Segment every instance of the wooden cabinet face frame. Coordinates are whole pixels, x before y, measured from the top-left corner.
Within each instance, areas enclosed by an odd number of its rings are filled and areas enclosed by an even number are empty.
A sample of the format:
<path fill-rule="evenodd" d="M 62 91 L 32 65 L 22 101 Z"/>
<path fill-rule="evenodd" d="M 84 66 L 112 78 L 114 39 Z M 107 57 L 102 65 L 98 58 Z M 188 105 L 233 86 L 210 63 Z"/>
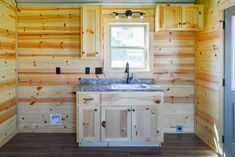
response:
<path fill-rule="evenodd" d="M 143 145 L 150 143 L 158 143 L 163 142 L 163 128 L 162 121 L 158 121 L 163 118 L 161 113 L 163 108 L 163 92 L 157 93 L 145 93 L 145 95 L 138 96 L 139 93 L 127 93 L 123 92 L 109 93 L 96 93 L 84 92 L 82 93 L 77 93 L 77 114 L 78 112 L 77 121 L 78 126 L 77 129 L 77 142 L 84 144 L 95 142 L 97 144 L 106 144 L 110 143 L 111 145 L 115 143 L 121 145 L 126 142 L 130 144 L 132 143 L 143 144 Z M 82 98 L 89 99 L 89 101 L 81 101 L 84 99 Z M 80 104 L 79 102 L 82 102 L 86 104 Z M 94 104 L 90 103 L 92 102 L 97 102 Z M 91 98 L 93 101 L 89 102 Z"/>

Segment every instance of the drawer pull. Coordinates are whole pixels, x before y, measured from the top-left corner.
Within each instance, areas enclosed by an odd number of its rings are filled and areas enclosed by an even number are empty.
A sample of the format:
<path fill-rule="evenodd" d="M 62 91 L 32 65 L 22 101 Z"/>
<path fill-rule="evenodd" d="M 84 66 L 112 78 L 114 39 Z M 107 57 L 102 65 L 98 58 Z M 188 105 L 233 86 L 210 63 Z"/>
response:
<path fill-rule="evenodd" d="M 95 99 L 93 98 L 83 98 L 83 100 L 87 101 L 91 101 Z"/>
<path fill-rule="evenodd" d="M 105 128 L 106 126 L 106 122 L 104 121 L 103 120 L 101 124 L 102 126 L 103 127 Z"/>

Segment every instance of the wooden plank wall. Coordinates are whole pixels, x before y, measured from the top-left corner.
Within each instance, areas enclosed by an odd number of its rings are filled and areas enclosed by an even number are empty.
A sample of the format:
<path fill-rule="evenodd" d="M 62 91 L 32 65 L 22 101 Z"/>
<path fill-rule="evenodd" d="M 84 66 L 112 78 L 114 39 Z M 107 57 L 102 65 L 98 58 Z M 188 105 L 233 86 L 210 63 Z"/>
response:
<path fill-rule="evenodd" d="M 221 21 L 223 21 L 223 13 L 224 9 L 229 7 L 235 5 L 235 0 L 198 0 L 197 3 L 205 6 L 205 30 L 196 34 L 197 45 L 196 72 L 196 132 L 198 136 L 202 139 L 216 151 L 220 154 L 222 153 L 222 146 L 223 124 L 223 89 L 222 85 L 223 73 L 223 60 L 224 56 L 223 45 L 223 30 Z"/>
<path fill-rule="evenodd" d="M 170 132 L 168 133 L 176 132 L 176 125 L 183 125 L 183 132 L 194 132 L 194 108 L 195 73 L 195 32 L 159 32 L 154 34 L 154 40 L 152 48 L 154 55 L 154 70 L 153 75 L 155 79 L 157 84 L 159 84 L 165 88 L 165 97 L 164 101 L 165 103 L 164 108 L 165 116 L 165 132 Z"/>
<path fill-rule="evenodd" d="M 18 17 L 18 38 L 19 82 L 19 132 L 75 132 L 75 95 L 72 91 L 75 86 L 79 85 L 79 78 L 84 76 L 84 71 L 85 67 L 91 67 L 91 73 L 94 73 L 95 67 L 102 67 L 103 60 L 83 60 L 79 59 L 80 55 L 80 8 L 73 4 L 68 5 L 39 5 L 19 6 Z M 51 113 L 57 113 L 62 114 L 63 126 L 49 126 L 49 117 Z M 55 71 L 56 67 L 61 67 L 61 74 L 56 76 Z M 91 77 L 97 77 L 93 74 L 88 76 Z"/>
<path fill-rule="evenodd" d="M 16 9 L 14 1 L 8 0 L 0 0 L 0 147 L 10 139 L 17 131 L 16 126 L 16 13 L 15 11 Z"/>
<path fill-rule="evenodd" d="M 154 33 L 154 28 L 155 6 L 147 6 L 126 8 L 125 6 L 120 6 L 116 7 L 104 6 L 103 9 L 103 26 L 105 31 L 104 34 L 104 47 L 105 57 L 103 58 L 108 58 L 109 47 L 107 43 L 108 43 L 108 23 L 112 22 L 129 21 L 125 19 L 114 20 L 112 13 L 111 11 L 122 12 L 128 9 L 133 10 L 141 11 L 147 13 L 144 20 L 137 18 L 132 19 L 132 21 L 139 22 L 149 22 L 150 38 L 150 59 L 152 66 L 150 64 L 151 72 L 147 73 L 134 73 L 134 77 L 151 77 L 155 78 L 157 84 L 161 85 L 166 89 L 165 94 L 165 112 L 164 131 L 170 133 L 176 133 L 176 125 L 181 125 L 184 127 L 183 132 L 194 132 L 194 106 L 195 68 L 195 32 L 160 32 Z M 116 71 L 115 74 L 106 74 L 106 76 L 112 76 L 117 75 Z M 120 76 L 123 74 L 118 74 Z"/>
<path fill-rule="evenodd" d="M 103 67 L 103 60 L 83 60 L 79 59 L 80 55 L 80 10 L 79 6 L 69 5 L 56 6 L 52 5 L 47 6 L 25 5 L 21 4 L 19 8 L 18 16 L 19 20 L 18 25 L 18 38 L 19 46 L 18 50 L 19 56 L 19 130 L 22 132 L 73 132 L 75 127 L 75 96 L 72 92 L 72 89 L 79 84 L 79 77 L 98 77 L 95 75 L 84 75 L 84 67 L 91 67 L 92 74 L 94 71 L 94 67 Z M 163 33 L 151 33 L 152 52 L 153 52 L 151 59 L 154 66 L 153 71 L 149 73 L 144 73 L 145 77 L 155 77 L 156 83 L 162 85 L 167 89 L 165 99 L 166 103 L 165 120 L 165 132 L 176 132 L 175 125 L 184 125 L 184 132 L 194 132 L 194 58 L 195 34 L 188 32 L 167 32 Z M 124 11 L 128 9 L 143 11 L 147 13 L 146 18 L 143 20 L 150 23 L 150 31 L 154 32 L 154 26 L 155 6 L 140 6 L 128 8 L 121 6 L 103 6 L 102 13 L 102 47 L 105 55 L 109 49 L 105 49 L 107 42 L 107 22 L 114 22 L 112 12 L 115 11 Z M 61 113 L 63 116 L 63 126 L 59 126 L 53 127 L 49 125 L 49 113 Z M 62 67 L 62 75 L 55 75 L 55 67 Z M 135 73 L 135 77 L 143 77 L 143 73 Z M 105 72 L 105 77 L 113 77 L 113 75 Z M 138 17 L 133 19 L 133 21 L 140 22 Z"/>

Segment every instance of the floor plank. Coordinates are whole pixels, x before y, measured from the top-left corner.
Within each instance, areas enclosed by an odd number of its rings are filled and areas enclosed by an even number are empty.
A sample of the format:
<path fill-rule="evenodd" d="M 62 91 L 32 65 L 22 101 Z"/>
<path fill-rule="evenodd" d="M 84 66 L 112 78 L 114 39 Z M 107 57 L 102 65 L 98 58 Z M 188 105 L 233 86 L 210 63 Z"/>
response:
<path fill-rule="evenodd" d="M 217 157 L 216 153 L 215 153 L 204 143 L 194 134 L 165 134 L 165 141 L 161 148 L 78 148 L 75 138 L 75 134 L 51 134 L 39 133 L 35 134 L 29 133 L 19 133 L 4 146 L 0 150 L 0 157 L 66 157 L 128 157 Z"/>

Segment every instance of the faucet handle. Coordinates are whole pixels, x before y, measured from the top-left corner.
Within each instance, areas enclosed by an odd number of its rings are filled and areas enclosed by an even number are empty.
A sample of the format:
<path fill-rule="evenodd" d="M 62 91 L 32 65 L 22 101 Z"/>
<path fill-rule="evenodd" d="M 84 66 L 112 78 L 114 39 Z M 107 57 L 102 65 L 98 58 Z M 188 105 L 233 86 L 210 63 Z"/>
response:
<path fill-rule="evenodd" d="M 132 81 L 133 77 L 133 72 L 130 78 Z"/>

